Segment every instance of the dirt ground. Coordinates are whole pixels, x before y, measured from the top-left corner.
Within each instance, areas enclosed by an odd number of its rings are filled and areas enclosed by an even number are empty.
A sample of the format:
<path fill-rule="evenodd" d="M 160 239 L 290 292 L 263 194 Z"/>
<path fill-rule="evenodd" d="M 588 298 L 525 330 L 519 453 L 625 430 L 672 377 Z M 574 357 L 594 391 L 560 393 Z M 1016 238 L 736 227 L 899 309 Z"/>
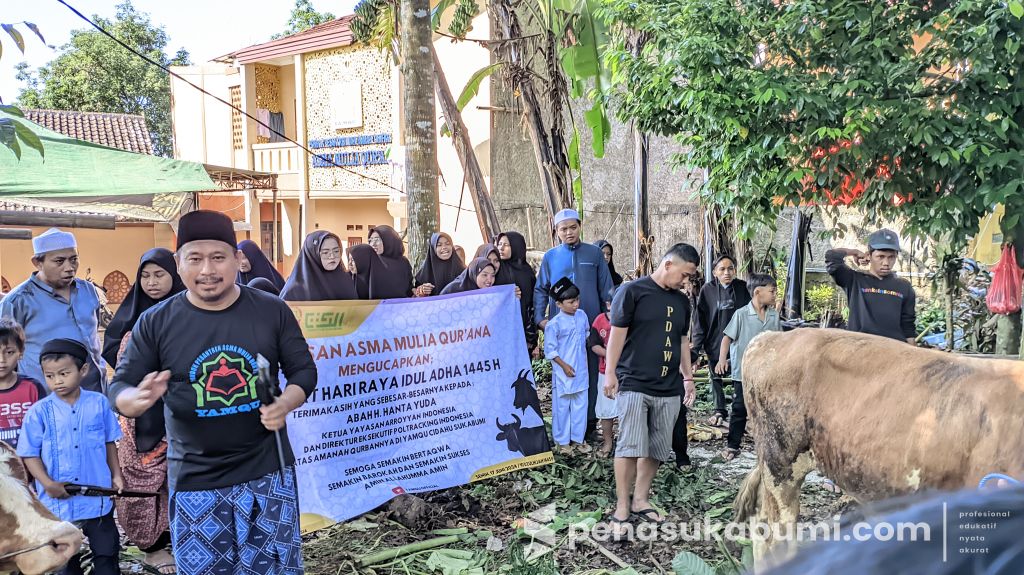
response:
<path fill-rule="evenodd" d="M 747 544 L 717 541 L 606 542 L 596 546 L 570 541 L 568 535 L 573 524 L 591 524 L 612 512 L 614 503 L 613 461 L 594 455 L 557 456 L 553 465 L 503 475 L 486 481 L 413 497 L 405 496 L 355 520 L 306 535 L 304 543 L 305 571 L 311 575 L 372 574 L 393 573 L 407 574 L 476 575 L 499 573 L 518 575 L 548 574 L 671 573 L 673 558 L 681 551 L 690 551 L 706 561 L 717 574 L 739 573 L 750 549 Z M 690 443 L 691 468 L 678 469 L 673 465 L 663 465 L 655 479 L 652 502 L 667 513 L 669 522 L 729 521 L 732 516 L 732 502 L 745 475 L 754 465 L 753 445 L 746 441 L 741 456 L 728 463 L 716 455 L 725 447 L 724 438 Z M 802 520 L 829 519 L 847 509 L 851 501 L 824 488 L 821 477 L 812 473 L 802 491 Z M 711 409 L 705 386 L 691 414 L 691 421 L 705 422 Z M 414 544 L 428 547 L 392 558 L 395 549 Z"/>

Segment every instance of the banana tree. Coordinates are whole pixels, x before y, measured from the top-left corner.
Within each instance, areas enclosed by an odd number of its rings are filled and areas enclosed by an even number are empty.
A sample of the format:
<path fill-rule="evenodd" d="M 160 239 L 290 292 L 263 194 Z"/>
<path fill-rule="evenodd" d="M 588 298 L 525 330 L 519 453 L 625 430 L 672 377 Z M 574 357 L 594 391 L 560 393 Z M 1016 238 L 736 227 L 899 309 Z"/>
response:
<path fill-rule="evenodd" d="M 587 96 L 592 107 L 582 114 L 592 136 L 592 151 L 596 157 L 602 157 L 610 129 L 603 98 L 610 81 L 603 63 L 603 47 L 607 41 L 607 28 L 595 15 L 599 0 L 532 0 L 525 2 L 510 0 L 489 0 L 487 7 L 496 25 L 493 46 L 495 62 L 474 73 L 457 101 L 461 108 L 477 93 L 484 78 L 496 74 L 519 99 L 534 150 L 546 207 L 551 218 L 560 209 L 574 205 L 579 209 L 583 208 L 582 181 L 580 173 L 580 131 L 573 120 L 572 104 Z"/>
<path fill-rule="evenodd" d="M 466 104 L 457 105 L 440 64 L 435 50 L 431 44 L 430 48 L 434 77 L 434 87 L 438 103 L 453 140 L 465 177 L 465 183 L 470 190 L 482 236 L 488 240 L 502 231 L 469 135 L 461 116 L 461 110 Z M 381 50 L 390 52 L 396 64 L 400 61 L 400 34 L 398 2 L 394 0 L 363 0 L 355 9 L 356 18 L 351 22 L 355 40 L 376 46 Z M 463 35 L 468 31 L 472 19 L 479 10 L 474 0 L 443 0 L 432 9 L 431 24 L 435 31 L 440 28 L 440 19 L 445 10 L 456 5 L 448 31 L 453 35 Z"/>

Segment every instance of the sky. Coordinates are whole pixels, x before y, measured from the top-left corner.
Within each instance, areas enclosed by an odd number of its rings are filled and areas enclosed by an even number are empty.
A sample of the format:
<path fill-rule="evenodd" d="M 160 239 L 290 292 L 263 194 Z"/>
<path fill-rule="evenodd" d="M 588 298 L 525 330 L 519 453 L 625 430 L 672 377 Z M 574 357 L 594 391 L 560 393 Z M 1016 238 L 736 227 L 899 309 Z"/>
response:
<path fill-rule="evenodd" d="M 164 27 L 169 37 L 168 54 L 172 55 L 181 47 L 187 49 L 193 63 L 201 63 L 237 49 L 269 40 L 270 36 L 285 28 L 294 0 L 132 0 L 137 10 L 149 14 L 153 24 Z M 90 26 L 56 0 L 0 0 L 0 23 L 15 24 L 25 21 L 37 24 L 48 45 L 59 47 L 69 40 L 71 31 Z M 25 60 L 35 69 L 55 58 L 59 52 L 45 45 L 23 25 L 19 23 L 18 28 L 25 38 L 25 55 L 21 54 L 12 39 L 0 29 L 0 40 L 3 50 L 0 56 L 0 98 L 6 103 L 14 103 L 22 84 L 16 80 L 15 64 Z M 97 14 L 112 19 L 119 0 L 66 0 L 89 18 Z M 312 4 L 319 11 L 341 16 L 351 13 L 358 0 L 312 0 Z"/>

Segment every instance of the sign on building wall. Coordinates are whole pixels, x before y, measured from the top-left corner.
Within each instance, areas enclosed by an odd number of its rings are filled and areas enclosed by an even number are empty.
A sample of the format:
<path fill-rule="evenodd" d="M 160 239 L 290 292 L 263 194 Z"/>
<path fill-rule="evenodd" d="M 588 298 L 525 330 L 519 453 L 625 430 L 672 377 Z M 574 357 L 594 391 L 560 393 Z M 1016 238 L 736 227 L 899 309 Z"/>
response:
<path fill-rule="evenodd" d="M 331 118 L 331 127 L 336 130 L 357 128 L 363 126 L 362 87 L 362 82 L 358 80 L 348 80 L 337 82 L 331 87 L 330 94 Z"/>

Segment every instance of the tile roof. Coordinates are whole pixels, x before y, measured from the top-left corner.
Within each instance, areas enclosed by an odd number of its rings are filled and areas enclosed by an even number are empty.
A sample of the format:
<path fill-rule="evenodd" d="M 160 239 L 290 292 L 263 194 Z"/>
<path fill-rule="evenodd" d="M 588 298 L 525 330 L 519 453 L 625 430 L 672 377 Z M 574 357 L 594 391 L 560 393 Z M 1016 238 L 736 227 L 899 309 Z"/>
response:
<path fill-rule="evenodd" d="M 127 114 L 33 109 L 23 109 L 26 119 L 43 127 L 70 137 L 121 150 L 152 155 L 154 154 L 152 141 L 143 116 Z"/>
<path fill-rule="evenodd" d="M 307 30 L 278 39 L 240 49 L 213 60 L 218 61 L 230 59 L 235 59 L 241 64 L 250 63 L 284 56 L 288 56 L 354 44 L 354 38 L 350 25 L 355 16 L 349 15 L 315 26 Z"/>

